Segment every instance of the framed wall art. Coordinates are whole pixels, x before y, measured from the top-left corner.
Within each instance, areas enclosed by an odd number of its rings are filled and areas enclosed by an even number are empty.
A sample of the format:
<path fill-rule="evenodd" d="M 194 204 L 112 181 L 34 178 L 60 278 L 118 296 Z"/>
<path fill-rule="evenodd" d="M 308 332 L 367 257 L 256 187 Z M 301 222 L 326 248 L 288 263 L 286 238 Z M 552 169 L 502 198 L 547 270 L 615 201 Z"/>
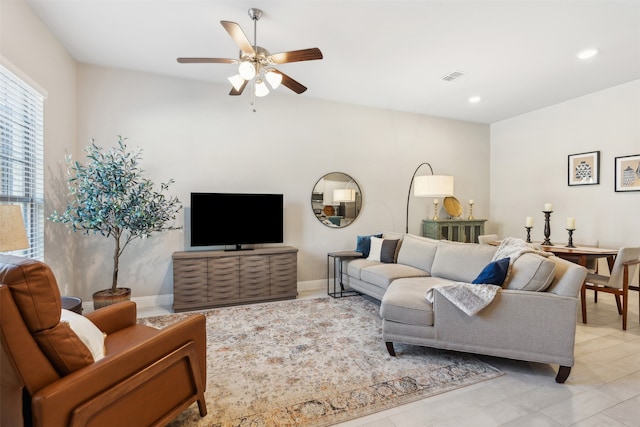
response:
<path fill-rule="evenodd" d="M 640 191 L 640 154 L 637 155 L 623 156 L 615 158 L 615 192 Z"/>
<path fill-rule="evenodd" d="M 568 185 L 570 186 L 599 184 L 599 173 L 600 151 L 595 151 L 583 153 L 568 155 Z"/>

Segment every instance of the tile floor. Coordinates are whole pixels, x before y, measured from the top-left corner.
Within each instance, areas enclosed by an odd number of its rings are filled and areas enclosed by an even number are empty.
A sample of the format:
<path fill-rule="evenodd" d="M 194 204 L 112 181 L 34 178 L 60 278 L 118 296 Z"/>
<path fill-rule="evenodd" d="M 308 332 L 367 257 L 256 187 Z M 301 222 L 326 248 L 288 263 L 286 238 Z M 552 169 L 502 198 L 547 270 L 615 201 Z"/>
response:
<path fill-rule="evenodd" d="M 566 384 L 558 384 L 554 381 L 557 366 L 513 361 L 481 355 L 481 359 L 505 372 L 504 376 L 437 396 L 340 424 L 341 427 L 418 427 L 471 426 L 475 427 L 494 426 L 576 426 L 581 427 L 604 426 L 640 426 L 640 330 L 637 293 L 631 292 L 628 329 L 623 332 L 613 296 L 600 294 L 597 305 L 593 301 L 593 292 L 588 292 L 588 324 L 577 323 L 575 354 L 576 363 Z"/>
<path fill-rule="evenodd" d="M 577 319 L 575 354 L 576 363 L 566 384 L 557 384 L 554 379 L 558 366 L 515 361 L 493 357 L 479 356 L 484 361 L 504 371 L 505 375 L 498 378 L 343 423 L 339 427 L 452 427 L 471 426 L 475 427 L 512 426 L 575 426 L 579 427 L 606 426 L 640 427 L 640 329 L 637 293 L 631 292 L 627 332 L 622 330 L 613 295 L 600 295 L 597 305 L 593 301 L 593 293 L 588 291 L 588 325 Z M 299 298 L 312 298 L 326 296 L 324 290 L 302 292 Z M 140 315 L 164 314 L 162 311 Z"/>

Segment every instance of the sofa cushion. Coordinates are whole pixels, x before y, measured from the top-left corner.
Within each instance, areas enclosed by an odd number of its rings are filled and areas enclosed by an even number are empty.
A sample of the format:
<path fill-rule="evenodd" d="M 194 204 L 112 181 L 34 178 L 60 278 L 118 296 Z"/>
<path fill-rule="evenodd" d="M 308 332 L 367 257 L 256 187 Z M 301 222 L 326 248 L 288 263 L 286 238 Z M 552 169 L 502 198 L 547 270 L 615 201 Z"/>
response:
<path fill-rule="evenodd" d="M 549 287 L 553 280 L 555 275 L 555 263 L 547 258 L 537 254 L 531 253 L 525 253 L 518 257 L 511 266 L 511 271 L 505 283 L 504 287 L 508 289 L 532 291 L 544 291 Z"/>
<path fill-rule="evenodd" d="M 432 266 L 438 246 L 438 241 L 433 239 L 408 234 L 404 237 L 403 242 L 398 254 L 397 262 L 427 271 L 431 271 Z"/>
<path fill-rule="evenodd" d="M 343 262 L 347 263 L 346 270 L 344 267 L 342 272 L 346 271 L 349 276 L 357 279 L 361 279 L 361 273 L 362 269 L 370 267 L 375 265 L 379 265 L 381 262 L 373 261 L 369 260 L 365 258 L 360 258 L 358 259 L 354 259 Z"/>
<path fill-rule="evenodd" d="M 365 258 L 369 256 L 370 248 L 371 237 L 374 236 L 379 238 L 383 235 L 380 233 L 380 234 L 357 236 L 356 248 L 355 251 L 362 253 Z"/>
<path fill-rule="evenodd" d="M 433 306 L 424 297 L 427 290 L 434 286 L 449 282 L 447 280 L 434 277 L 420 277 L 416 278 L 404 278 L 396 280 L 389 286 L 381 301 L 380 314 L 383 319 L 410 325 L 423 326 L 433 326 L 434 322 Z"/>
<path fill-rule="evenodd" d="M 488 264 L 476 278 L 472 282 L 472 284 L 490 284 L 500 286 L 502 286 L 508 273 L 510 258 L 502 258 Z"/>
<path fill-rule="evenodd" d="M 379 238 L 372 236 L 371 241 L 370 253 L 367 259 L 374 261 L 379 261 L 385 263 L 391 263 L 395 262 L 396 250 L 399 240 L 395 239 L 385 239 Z"/>
<path fill-rule="evenodd" d="M 412 277 L 422 277 L 430 275 L 427 272 L 410 266 L 399 264 L 379 264 L 364 268 L 360 272 L 360 279 L 386 289 L 393 280 L 401 278 Z"/>
<path fill-rule="evenodd" d="M 490 245 L 485 245 L 439 241 L 438 246 L 431 270 L 431 275 L 457 281 L 471 283 L 491 260 L 497 248 Z"/>

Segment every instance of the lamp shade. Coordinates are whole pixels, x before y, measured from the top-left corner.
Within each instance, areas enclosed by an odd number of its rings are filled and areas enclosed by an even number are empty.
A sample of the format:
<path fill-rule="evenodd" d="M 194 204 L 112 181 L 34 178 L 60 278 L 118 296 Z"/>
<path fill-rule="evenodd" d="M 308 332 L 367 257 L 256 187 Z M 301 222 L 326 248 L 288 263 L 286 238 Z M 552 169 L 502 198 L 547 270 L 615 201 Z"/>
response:
<path fill-rule="evenodd" d="M 19 250 L 29 248 L 29 245 L 22 215 L 21 206 L 17 205 L 0 205 L 0 252 Z"/>
<path fill-rule="evenodd" d="M 259 97 L 263 97 L 269 94 L 269 90 L 266 85 L 261 79 L 257 79 L 256 81 L 255 88 L 255 95 Z"/>
<path fill-rule="evenodd" d="M 239 91 L 245 83 L 245 79 L 239 74 L 235 74 L 234 76 L 228 77 L 228 79 L 236 91 Z"/>
<path fill-rule="evenodd" d="M 418 197 L 441 197 L 452 196 L 454 191 L 454 180 L 453 176 L 435 175 L 426 175 L 424 176 L 416 176 L 414 182 L 414 195 Z"/>
<path fill-rule="evenodd" d="M 253 63 L 246 61 L 244 61 L 240 63 L 238 70 L 241 77 L 246 80 L 250 80 L 254 78 L 256 74 L 256 69 L 253 64 Z"/>
<path fill-rule="evenodd" d="M 333 192 L 333 198 L 334 202 L 356 202 L 356 191 L 353 189 L 334 189 Z"/>
<path fill-rule="evenodd" d="M 270 70 L 266 72 L 265 77 L 267 81 L 271 86 L 274 90 L 278 88 L 281 83 L 283 78 L 281 74 L 276 72 L 272 70 Z"/>

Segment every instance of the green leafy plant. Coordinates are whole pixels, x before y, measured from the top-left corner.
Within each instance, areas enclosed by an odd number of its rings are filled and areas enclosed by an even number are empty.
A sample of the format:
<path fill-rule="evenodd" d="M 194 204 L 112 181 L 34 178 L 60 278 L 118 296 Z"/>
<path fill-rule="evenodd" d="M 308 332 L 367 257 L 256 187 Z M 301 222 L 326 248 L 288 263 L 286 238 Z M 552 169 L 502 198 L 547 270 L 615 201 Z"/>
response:
<path fill-rule="evenodd" d="M 156 232 L 180 229 L 172 224 L 183 207 L 177 197 L 170 197 L 165 194 L 173 180 L 160 184 L 160 191 L 155 191 L 153 182 L 143 177 L 143 171 L 139 165 L 142 150 L 127 152 L 126 139 L 119 135 L 117 145 L 106 152 L 91 139 L 91 145 L 86 148 L 87 162 L 83 164 L 67 156 L 68 173 L 68 205 L 63 213 L 54 212 L 48 217 L 51 221 L 63 223 L 73 231 L 98 234 L 116 240 L 113 258 L 114 265 L 111 292 L 115 293 L 117 288 L 120 257 L 131 242 L 139 238 L 145 238 Z"/>

